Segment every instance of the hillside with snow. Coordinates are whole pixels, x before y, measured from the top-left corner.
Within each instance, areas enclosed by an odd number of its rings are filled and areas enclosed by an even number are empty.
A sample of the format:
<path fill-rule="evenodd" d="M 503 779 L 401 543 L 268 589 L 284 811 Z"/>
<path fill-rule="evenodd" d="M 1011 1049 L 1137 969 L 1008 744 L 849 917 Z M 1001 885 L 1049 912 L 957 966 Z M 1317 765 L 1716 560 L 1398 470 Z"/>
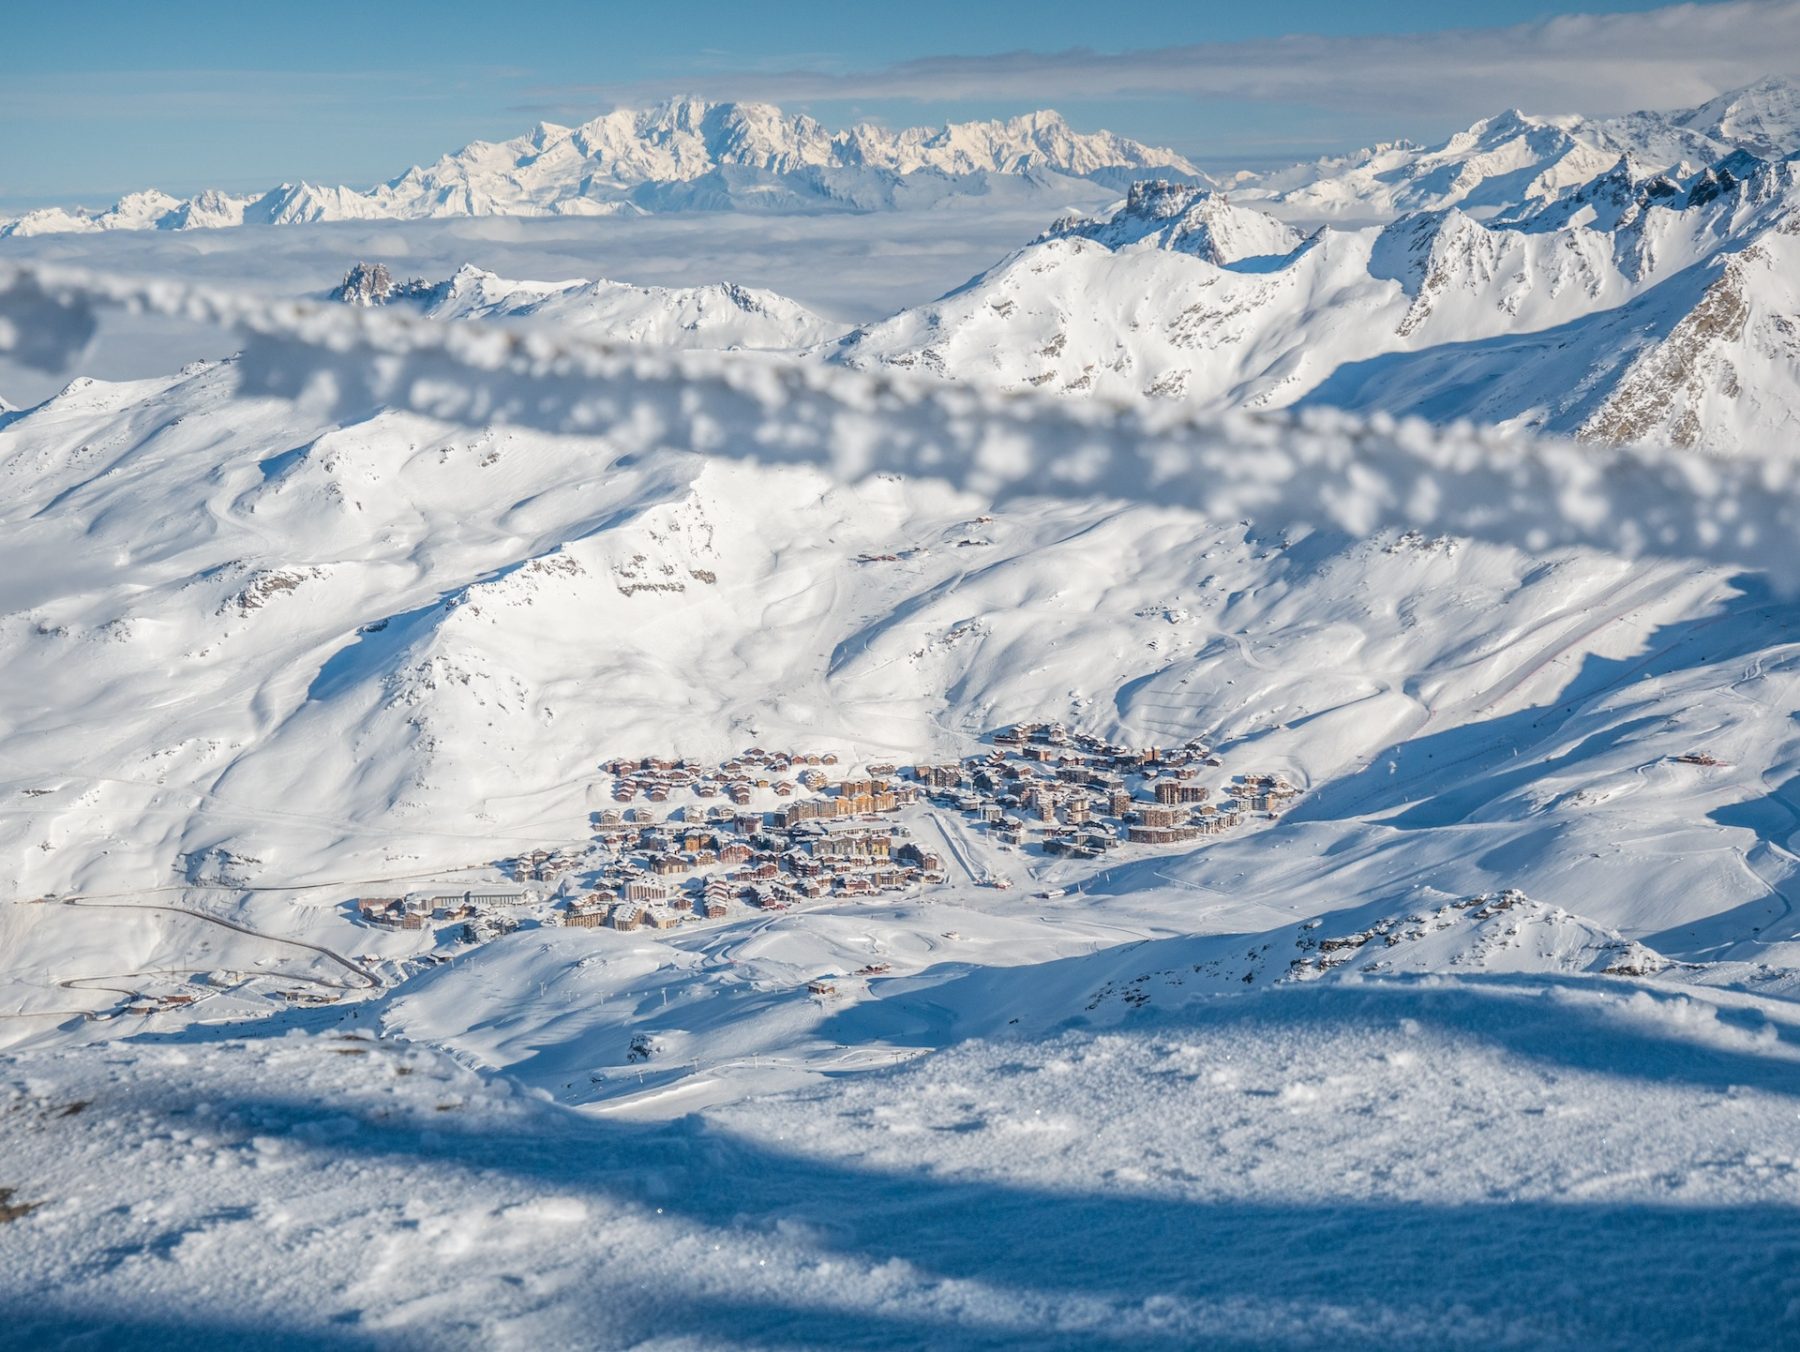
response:
<path fill-rule="evenodd" d="M 1670 934 L 1767 895 L 1714 815 L 1780 784 L 1794 744 L 1783 717 L 1782 605 L 1737 575 L 1743 565 L 1787 568 L 1755 542 L 1779 537 L 1790 507 L 1749 463 L 1736 494 L 1663 547 L 1677 557 L 1631 563 L 1592 547 L 1544 557 L 1543 498 L 1591 493 L 1590 463 L 1508 447 L 1494 473 L 1515 476 L 1527 457 L 1545 477 L 1510 504 L 1440 488 L 1435 519 L 1419 496 L 1471 453 L 1456 442 L 1419 459 L 1404 434 L 1350 423 L 1108 426 L 1063 403 L 1024 404 L 755 357 L 656 358 L 646 349 L 542 351 L 534 368 L 492 368 L 486 327 L 335 307 L 260 336 L 241 359 L 134 386 L 84 382 L 0 428 L 9 499 L 7 665 L 21 676 L 7 714 L 12 888 L 20 895 L 111 893 L 141 885 L 354 888 L 359 879 L 475 868 L 580 829 L 611 754 L 725 756 L 741 743 L 828 740 L 857 760 L 923 758 L 968 747 L 1004 723 L 1050 716 L 1132 743 L 1204 737 L 1311 787 L 1269 842 L 1223 841 L 1192 859 L 1107 877 L 1124 898 L 1243 874 L 1252 854 L 1265 885 L 1231 887 L 1251 909 L 1297 904 L 1268 850 L 1307 840 L 1305 875 L 1343 903 L 1392 896 L 1391 851 L 1459 894 L 1516 886 L 1681 961 L 1762 952 Z M 1676 510 L 1621 461 L 1616 528 L 1570 524 L 1568 537 L 1634 551 L 1628 520 Z M 1658 839 L 1696 832 L 1684 857 L 1579 849 L 1653 824 Z M 1490 543 L 1371 530 L 1432 521 Z M 79 757 L 70 757 L 63 701 L 87 711 Z M 1020 419 L 1044 460 L 1021 463 L 1006 427 Z M 303 375 L 314 367 L 379 376 L 379 388 Z M 1474 864 L 1457 842 L 1471 813 L 1487 843 Z M 1285 485 L 1267 475 L 1270 446 L 1296 457 Z M 1646 908 L 1643 871 L 1652 859 L 1665 906 Z M 1678 759 L 1702 750 L 1721 764 L 1695 771 Z M 489 409 L 496 422 L 472 427 L 457 409 Z M 1390 818 L 1439 827 L 1394 837 Z M 962 471 L 932 471 L 949 447 Z M 1191 481 L 1158 469 L 1190 459 Z"/>
<path fill-rule="evenodd" d="M 330 296 L 347 304 L 366 306 L 412 303 L 431 319 L 508 322 L 549 331 L 575 331 L 589 337 L 625 343 L 682 348 L 793 350 L 812 347 L 841 332 L 841 326 L 816 315 L 784 296 L 731 283 L 682 288 L 634 286 L 605 279 L 551 283 L 511 280 L 467 264 L 442 283 L 395 282 L 384 265 L 356 264 Z"/>
<path fill-rule="evenodd" d="M 1790 560 L 1791 498 L 1769 461 L 1720 486 L 1713 523 L 1787 523 L 1771 531 L 1708 530 L 1691 458 L 1587 453 L 1323 418 L 1208 424 L 849 373 L 768 356 L 600 347 L 379 307 L 242 305 L 245 355 L 132 386 L 85 381 L 0 426 L 6 592 L 6 987 L 1 1064 L 10 1173 L 0 1195 L 8 1325 L 33 1342 L 108 1334 L 226 1345 L 253 1324 L 303 1346 L 341 1333 L 391 1345 L 660 1338 L 913 1344 L 953 1326 L 1000 1345 L 1088 1346 L 1113 1335 L 1188 1343 L 1227 1320 L 1244 1346 L 1282 1339 L 1487 1346 L 1503 1329 L 1564 1347 L 1778 1342 L 1789 1318 L 1774 1257 L 1795 1224 L 1790 1078 L 1797 1051 L 1795 620 Z M 749 744 L 829 749 L 845 769 L 982 752 L 994 727 L 1042 717 L 1142 746 L 1205 739 L 1226 774 L 1273 770 L 1300 787 L 1297 803 L 1202 845 L 1060 860 L 929 803 L 907 810 L 906 830 L 944 844 L 952 875 L 922 894 L 824 901 L 632 934 L 560 924 L 542 907 L 497 930 L 372 928 L 349 903 L 437 878 L 483 879 L 526 849 L 580 846 L 609 802 L 611 756 L 727 757 Z M 4 304 L 53 347 L 96 301 L 230 311 L 227 298 L 14 283 Z M 1384 1272 L 1454 1254 L 1471 1277 L 1374 1298 Z M 1711 546 L 1644 556 L 1632 524 L 1685 517 Z M 1302 1288 L 1268 1278 L 1265 1257 L 1325 1233 Z M 1636 1283 L 1651 1262 L 1662 1298 L 1613 1309 L 1590 1292 Z M 1439 519 L 1406 475 L 1433 486 L 1455 537 L 1383 524 Z M 1227 1256 L 1195 1266 L 1171 1231 L 1219 1237 Z M 1587 546 L 1529 543 L 1562 512 Z"/>

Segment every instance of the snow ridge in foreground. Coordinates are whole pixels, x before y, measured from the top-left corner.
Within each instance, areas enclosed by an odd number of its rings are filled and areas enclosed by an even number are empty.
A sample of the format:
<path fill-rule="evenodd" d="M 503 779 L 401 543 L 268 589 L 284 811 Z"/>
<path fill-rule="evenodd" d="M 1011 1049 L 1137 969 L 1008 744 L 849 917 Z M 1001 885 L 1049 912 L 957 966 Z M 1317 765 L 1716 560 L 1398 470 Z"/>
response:
<path fill-rule="evenodd" d="M 1021 495 L 1120 499 L 1186 507 L 1214 518 L 1248 517 L 1269 526 L 1326 522 L 1360 535 L 1388 527 L 1433 530 L 1540 550 L 1582 543 L 1627 556 L 1661 555 L 1756 567 L 1787 585 L 1800 579 L 1790 541 L 1800 529 L 1800 488 L 1793 460 L 1775 451 L 1724 461 L 1686 450 L 1631 446 L 1601 449 L 1480 429 L 1311 410 L 1301 414 L 1200 418 L 1186 412 L 1098 403 L 1088 407 L 746 354 L 667 353 L 540 334 L 516 335 L 475 323 L 445 325 L 398 313 L 242 297 L 167 283 L 133 283 L 50 269 L 10 268 L 0 277 L 0 349 L 41 368 L 64 363 L 93 336 L 97 308 L 156 313 L 238 329 L 247 342 L 237 367 L 243 393 L 295 398 L 327 417 L 387 406 L 459 423 L 514 423 L 554 432 L 604 431 L 621 449 L 673 448 L 784 465 L 811 465 L 852 482 L 878 472 L 939 479 L 1002 501 Z"/>
<path fill-rule="evenodd" d="M 0 1226 L 5 1342 L 25 1347 L 85 1336 L 212 1347 L 255 1335 L 261 1345 L 433 1346 L 1272 1346 L 1776 1347 L 1794 1333 L 1800 1190 L 1791 1078 L 1795 1026 L 1778 1006 L 1721 1006 L 1625 988 L 1323 986 L 1233 1000 L 1104 1032 L 967 1042 L 920 1063 L 647 1129 L 570 1114 L 427 1050 L 342 1027 L 270 1038 L 15 1056 L 0 1062 L 0 1096 L 16 1220 Z"/>

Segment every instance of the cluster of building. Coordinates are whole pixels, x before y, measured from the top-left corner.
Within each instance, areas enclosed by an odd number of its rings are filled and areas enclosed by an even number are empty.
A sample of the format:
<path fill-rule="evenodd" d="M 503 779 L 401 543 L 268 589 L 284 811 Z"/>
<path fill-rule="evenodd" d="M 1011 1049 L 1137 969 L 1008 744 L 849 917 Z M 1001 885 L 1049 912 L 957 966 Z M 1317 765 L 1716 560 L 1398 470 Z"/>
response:
<path fill-rule="evenodd" d="M 836 755 L 749 750 L 719 765 L 656 757 L 608 762 L 614 806 L 593 814 L 591 842 L 582 847 L 532 850 L 502 864 L 515 882 L 418 890 L 403 897 L 365 898 L 356 904 L 365 923 L 408 929 L 461 921 L 474 934 L 512 929 L 523 908 L 549 906 L 556 919 L 569 926 L 668 929 L 689 918 L 722 919 L 738 906 L 776 912 L 810 901 L 902 892 L 947 882 L 945 859 L 915 838 L 897 815 L 925 801 L 966 813 L 1001 843 L 1091 860 L 1123 844 L 1172 846 L 1229 830 L 1254 812 L 1278 813 L 1298 794 L 1293 785 L 1273 774 L 1217 775 L 1222 762 L 1198 739 L 1175 748 L 1128 748 L 1050 722 L 1005 728 L 993 736 L 991 750 L 958 761 L 914 765 L 872 764 L 859 774 L 836 779 Z"/>
<path fill-rule="evenodd" d="M 726 798 L 739 807 L 750 804 L 761 789 L 781 798 L 791 797 L 803 789 L 816 789 L 827 783 L 839 758 L 833 753 L 803 753 L 770 752 L 756 746 L 716 767 L 685 760 L 648 757 L 641 760 L 616 759 L 602 767 L 614 777 L 613 798 L 623 804 L 641 801 L 652 804 L 667 802 L 671 794 L 689 793 L 700 799 Z"/>
<path fill-rule="evenodd" d="M 941 855 L 920 846 L 892 815 L 918 802 L 919 787 L 898 777 L 897 766 L 876 764 L 859 776 L 834 781 L 828 772 L 837 756 L 751 750 L 717 767 L 652 758 L 637 762 L 611 761 L 615 802 L 646 798 L 646 805 L 608 809 L 596 814 L 591 872 L 586 887 L 569 895 L 563 923 L 624 929 L 672 927 L 684 917 L 723 918 L 734 905 L 780 911 L 805 901 L 902 891 L 946 880 Z M 687 802 L 664 813 L 657 805 L 677 789 L 697 800 L 725 797 L 728 803 Z M 759 796 L 776 800 L 772 810 L 749 806 Z"/>
<path fill-rule="evenodd" d="M 1018 724 L 994 734 L 991 751 L 950 763 L 917 765 L 912 773 L 932 802 L 958 810 L 981 823 L 1002 843 L 1017 846 L 1034 844 L 1051 853 L 1093 860 L 1122 843 L 1167 846 L 1190 842 L 1238 827 L 1250 812 L 1279 813 L 1299 792 L 1281 776 L 1260 773 L 1241 775 L 1215 789 L 1203 780 L 1223 763 L 1198 738 L 1175 748 L 1130 748 L 1053 723 Z"/>
<path fill-rule="evenodd" d="M 450 886 L 413 891 L 402 897 L 363 897 L 355 902 L 358 917 L 365 923 L 399 929 L 422 930 L 435 923 L 462 922 L 472 926 L 485 923 L 508 929 L 506 916 L 543 899 L 543 893 L 532 887 L 499 883 L 480 883 L 465 887 Z M 521 871 L 515 867 L 515 876 L 521 876 Z"/>

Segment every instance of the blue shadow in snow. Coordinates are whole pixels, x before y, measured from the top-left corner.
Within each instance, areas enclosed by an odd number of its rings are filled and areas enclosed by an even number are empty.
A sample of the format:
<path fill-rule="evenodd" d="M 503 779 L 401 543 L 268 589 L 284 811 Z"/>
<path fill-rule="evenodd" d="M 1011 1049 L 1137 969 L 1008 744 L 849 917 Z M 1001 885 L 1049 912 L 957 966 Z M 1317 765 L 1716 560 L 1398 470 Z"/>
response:
<path fill-rule="evenodd" d="M 1796 905 L 1796 892 L 1800 890 L 1800 872 L 1794 869 L 1790 842 L 1800 830 L 1800 776 L 1794 776 L 1761 797 L 1724 805 L 1706 815 L 1714 823 L 1753 832 L 1757 841 L 1745 855 L 1746 865 L 1767 889 L 1766 894 L 1723 912 L 1646 936 L 1644 941 L 1653 948 L 1668 947 L 1704 956 L 1712 948 L 1739 958 L 1747 957 L 1745 944 L 1787 942 L 1800 938 L 1800 905 Z M 1769 876 L 1779 874 L 1779 880 L 1771 882 Z"/>
<path fill-rule="evenodd" d="M 563 1113 L 512 1121 L 400 1112 L 381 1094 L 328 1103 L 275 1089 L 228 1105 L 243 1130 L 284 1139 L 321 1161 L 406 1169 L 457 1186 L 458 1205 L 491 1209 L 546 1190 L 589 1201 L 601 1226 L 616 1212 L 660 1210 L 665 1227 L 719 1243 L 714 1280 L 615 1280 L 630 1254 L 615 1255 L 588 1295 L 566 1287 L 596 1345 L 627 1346 L 649 1338 L 751 1346 L 1033 1348 L 1332 1345 L 1361 1348 L 1492 1347 L 1498 1329 L 1522 1345 L 1593 1348 L 1790 1346 L 1799 1329 L 1791 1276 L 1800 1260 L 1800 1209 L 1792 1205 L 1491 1200 L 1434 1203 L 1377 1196 L 1359 1201 L 1326 1184 L 1317 1199 L 1190 1195 L 1178 1177 L 1155 1183 L 1158 1135 L 1183 1123 L 1144 1121 L 1145 1179 L 1131 1184 L 1081 1174 L 1078 1151 L 1057 1186 L 859 1162 L 852 1153 L 806 1152 L 695 1121 L 648 1127 Z M 1558 1067 L 1725 1087 L 1768 1081 L 1769 1070 L 1713 1048 L 1684 1047 L 1615 1020 L 1592 1029 L 1579 1003 L 1409 987 L 1336 988 L 1221 1000 L 1190 1014 L 1128 1020 L 1120 1031 L 1179 1039 L 1190 1021 L 1261 1037 L 1285 1024 L 1360 1023 L 1398 1040 L 1401 1015 L 1417 1021 L 1426 1047 L 1437 1030 L 1488 1037 L 1545 1065 L 1547 1101 L 1562 1096 Z M 72 1311 L 59 1278 L 49 1296 L 0 1295 L 0 1345 L 37 1346 L 80 1323 L 165 1346 L 169 1332 L 123 1304 Z M 86 1113 L 192 1130 L 200 1090 L 146 1076 L 122 1082 Z M 1045 1141 L 1006 1132 L 1004 1083 L 1050 1071 L 1026 1061 L 996 1069 L 988 1092 L 942 1098 L 947 1132 L 966 1122 L 987 1130 L 997 1149 L 1045 1150 Z M 765 1285 L 748 1259 L 800 1237 L 823 1257 L 846 1262 L 847 1289 L 770 1271 Z M 369 1292 L 319 1291 L 315 1325 L 384 1343 L 367 1324 Z M 857 1103 L 821 1092 L 807 1110 L 843 1118 L 845 1152 L 874 1127 Z M 1216 1093 L 1197 1069 L 1159 1076 L 1165 1103 Z M 215 1295 L 195 1302 L 192 1346 L 225 1346 L 237 1329 L 207 1323 Z M 533 1272 L 534 1252 L 483 1257 L 484 1281 Z M 135 1237 L 146 1258 L 102 1250 L 90 1262 L 153 1262 L 157 1231 Z M 871 1270 L 892 1298 L 859 1300 L 853 1293 Z M 365 1072 L 379 1085 L 385 1047 L 366 1043 Z M 241 1170 L 245 1205 L 261 1201 L 266 1182 Z M 1545 1133 L 1606 1132 L 1544 1116 Z M 556 1245 L 587 1244 L 587 1232 L 561 1230 Z M 1204 1335 L 1176 1312 L 1201 1311 Z M 1657 1299 L 1643 1299 L 1645 1273 L 1654 1273 Z M 174 1288 L 193 1278 L 178 1270 L 161 1279 Z M 343 1124 L 322 1141 L 310 1127 Z M 1244 1142 L 1248 1169 L 1262 1146 Z"/>
<path fill-rule="evenodd" d="M 1594 699 L 1626 688 L 1631 682 L 1740 659 L 1793 640 L 1800 623 L 1800 604 L 1776 598 L 1764 578 L 1748 574 L 1732 579 L 1738 590 L 1717 613 L 1664 626 L 1651 635 L 1644 653 L 1618 658 L 1589 653 L 1553 703 L 1461 725 L 1399 743 L 1376 757 L 1367 768 L 1324 786 L 1298 804 L 1285 820 L 1300 822 L 1387 815 L 1386 824 L 1403 829 L 1425 829 L 1464 823 L 1493 803 L 1562 767 L 1623 745 L 1661 721 L 1660 716 L 1625 717 L 1591 733 L 1577 745 L 1547 758 L 1533 753 L 1547 742 L 1559 741 L 1574 718 Z"/>
<path fill-rule="evenodd" d="M 431 617 L 444 609 L 445 601 L 441 596 L 424 606 L 376 621 L 362 627 L 351 641 L 335 652 L 321 667 L 308 689 L 308 700 L 324 700 L 332 698 L 365 677 L 375 674 L 391 664 L 395 656 L 430 626 Z"/>
<path fill-rule="evenodd" d="M 352 640 L 326 660 L 308 688 L 308 700 L 329 699 L 359 681 L 391 666 L 396 655 L 431 626 L 432 617 L 455 605 L 455 594 L 505 577 L 525 567 L 531 559 L 512 562 L 450 592 L 444 592 L 426 605 L 363 625 Z"/>
<path fill-rule="evenodd" d="M 266 458 L 259 462 L 257 467 L 265 484 L 283 475 L 303 461 L 312 448 L 312 444 L 305 445 Z"/>

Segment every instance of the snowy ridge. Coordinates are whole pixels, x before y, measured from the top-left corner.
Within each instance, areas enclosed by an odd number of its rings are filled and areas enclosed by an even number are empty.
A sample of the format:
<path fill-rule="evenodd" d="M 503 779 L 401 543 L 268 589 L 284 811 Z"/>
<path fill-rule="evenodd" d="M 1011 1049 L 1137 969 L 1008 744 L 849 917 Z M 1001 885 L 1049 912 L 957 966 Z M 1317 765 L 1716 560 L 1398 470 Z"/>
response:
<path fill-rule="evenodd" d="M 1639 978 L 1657 975 L 1670 967 L 1666 959 L 1614 930 L 1512 890 L 1452 899 L 1432 898 L 1425 904 L 1396 912 L 1381 902 L 1358 910 L 1335 912 L 1261 935 L 1210 936 L 1203 940 L 1154 944 L 1149 953 L 1162 963 L 1178 956 L 1184 965 L 1115 976 L 1094 990 L 1084 1008 L 1090 1012 L 1137 1008 L 1153 1003 L 1176 1007 L 1194 998 L 1260 984 L 1305 982 L 1354 976 L 1439 973 L 1599 974 Z M 1117 973 L 1123 965 L 1115 959 L 1106 964 Z"/>
<path fill-rule="evenodd" d="M 882 207 L 987 189 L 989 177 L 1120 178 L 1153 170 L 1204 178 L 1183 156 L 1106 132 L 1077 133 L 1055 112 L 1043 111 L 1010 119 L 891 131 L 866 124 L 833 133 L 808 116 L 785 114 L 773 106 L 676 99 L 643 110 L 620 109 L 572 128 L 545 123 L 507 142 L 477 142 L 368 191 L 288 183 L 259 195 L 235 196 L 211 190 L 184 201 L 156 191 L 133 193 L 104 212 L 48 208 L 0 224 L 0 236 L 122 229 L 204 230 L 250 224 L 290 225 L 324 221 L 503 215 L 606 215 L 664 209 L 787 210 Z"/>
<path fill-rule="evenodd" d="M 1279 172 L 1231 186 L 1244 199 L 1259 199 L 1302 220 L 1390 218 L 1415 211 L 1448 208 L 1497 209 L 1523 199 L 1541 199 L 1588 180 L 1617 160 L 1618 152 L 1599 147 L 1555 122 L 1511 110 L 1478 122 L 1429 149 L 1404 142 L 1375 147 L 1356 155 Z"/>
<path fill-rule="evenodd" d="M 1743 150 L 1767 158 L 1789 152 L 1800 139 L 1800 84 L 1785 79 L 1768 78 L 1726 93 L 1688 112 L 1669 116 L 1670 122 L 1721 145 Z"/>
<path fill-rule="evenodd" d="M 694 347 L 794 350 L 813 346 L 839 334 L 842 328 L 782 295 L 729 283 L 680 288 L 634 286 L 609 280 L 545 283 L 508 280 L 467 264 L 452 277 L 432 290 L 426 314 L 436 320 L 518 320 L 579 331 L 607 341 L 677 348 Z"/>
<path fill-rule="evenodd" d="M 1220 267 L 1257 258 L 1280 258 L 1293 252 L 1303 241 L 1303 235 L 1263 212 L 1232 207 L 1223 193 L 1159 180 L 1134 182 L 1123 205 L 1111 216 L 1058 221 L 1042 239 L 1089 239 L 1115 251 L 1153 248 L 1188 254 Z"/>
<path fill-rule="evenodd" d="M 1238 197 L 1263 201 L 1284 218 L 1354 224 L 1455 207 L 1480 215 L 1518 208 L 1523 203 L 1544 205 L 1594 179 L 1625 157 L 1643 172 L 1687 176 L 1740 150 L 1762 158 L 1780 158 L 1800 147 L 1800 84 L 1772 77 L 1729 92 L 1695 109 L 1640 113 L 1609 119 L 1530 115 L 1515 109 L 1481 120 L 1432 147 L 1401 141 L 1264 174 L 1241 174 L 1229 185 Z"/>
<path fill-rule="evenodd" d="M 1732 452 L 1775 444 L 1788 434 L 1800 396 L 1790 319 L 1800 211 L 1795 164 L 1738 156 L 1681 186 L 1620 163 L 1567 195 L 1485 224 L 1458 208 L 1409 215 L 1385 227 L 1322 230 L 1306 241 L 1272 217 L 1193 188 L 1144 184 L 1109 218 L 1067 222 L 946 297 L 852 332 L 828 354 L 851 367 L 913 370 L 956 379 L 1074 394 L 1169 398 L 1210 410 L 1315 404 L 1516 426 L 1599 441 L 1652 440 Z"/>

